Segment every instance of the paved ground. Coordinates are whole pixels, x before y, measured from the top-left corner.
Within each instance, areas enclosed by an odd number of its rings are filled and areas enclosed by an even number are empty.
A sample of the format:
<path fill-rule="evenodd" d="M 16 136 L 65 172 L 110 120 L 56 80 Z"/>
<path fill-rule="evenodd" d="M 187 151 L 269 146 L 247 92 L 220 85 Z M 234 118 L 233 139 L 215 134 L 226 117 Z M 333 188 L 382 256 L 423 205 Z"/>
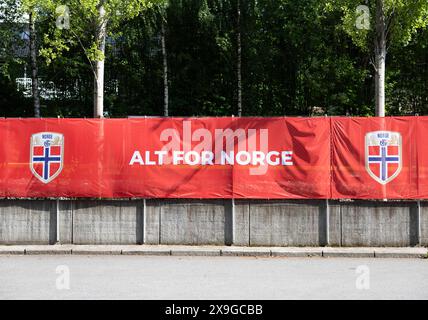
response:
<path fill-rule="evenodd" d="M 2 255 L 0 259 L 0 299 L 428 299 L 428 259 L 323 258 L 276 258 L 230 257 L 118 256 L 80 256 L 66 255 L 53 256 L 14 256 Z M 69 273 L 69 290 L 67 278 Z"/>

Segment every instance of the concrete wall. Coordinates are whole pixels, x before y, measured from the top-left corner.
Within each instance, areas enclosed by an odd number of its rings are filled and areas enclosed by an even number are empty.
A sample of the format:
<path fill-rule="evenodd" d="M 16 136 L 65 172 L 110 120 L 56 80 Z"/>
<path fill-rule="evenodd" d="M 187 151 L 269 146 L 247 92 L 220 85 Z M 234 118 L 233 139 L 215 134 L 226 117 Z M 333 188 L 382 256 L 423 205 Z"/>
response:
<path fill-rule="evenodd" d="M 115 201 L 107 200 L 101 201 L 82 200 L 78 201 L 73 201 L 72 214 L 72 243 L 77 244 L 138 244 L 143 243 L 143 210 L 142 201 Z"/>
<path fill-rule="evenodd" d="M 40 201 L 14 200 L 2 200 L 0 203 L 0 244 L 25 244 L 29 243 L 40 244 L 52 244 L 56 242 L 56 205 L 55 201 L 44 200 Z"/>
<path fill-rule="evenodd" d="M 319 200 L 235 200 L 160 200 L 149 199 L 145 200 L 62 200 L 58 201 L 52 200 L 0 200 L 0 244 L 56 244 L 57 236 L 62 244 L 176 244 L 205 245 L 276 246 L 404 246 L 428 245 L 428 203 L 422 202 L 419 207 L 417 202 L 349 201 L 331 201 Z"/>
<path fill-rule="evenodd" d="M 417 204 L 409 202 L 365 202 L 360 201 L 352 203 L 342 203 L 340 207 L 341 213 L 341 246 L 383 246 L 386 244 L 390 246 L 413 246 L 418 244 L 418 217 Z"/>

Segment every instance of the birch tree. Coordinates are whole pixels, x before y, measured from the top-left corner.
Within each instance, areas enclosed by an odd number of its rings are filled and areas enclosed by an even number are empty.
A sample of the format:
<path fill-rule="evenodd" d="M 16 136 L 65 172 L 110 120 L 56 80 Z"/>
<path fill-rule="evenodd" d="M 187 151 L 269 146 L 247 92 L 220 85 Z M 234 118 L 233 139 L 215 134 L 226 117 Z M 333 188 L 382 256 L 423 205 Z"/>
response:
<path fill-rule="evenodd" d="M 386 61 L 388 52 L 391 46 L 404 46 L 409 43 L 412 37 L 419 29 L 424 28 L 428 25 L 428 0 L 372 0 L 368 1 L 356 0 L 326 0 L 327 10 L 341 10 L 343 13 L 343 27 L 356 45 L 365 50 L 372 53 L 371 63 L 374 69 L 375 79 L 375 95 L 376 115 L 381 117 L 385 116 L 385 87 Z"/>
<path fill-rule="evenodd" d="M 109 34 L 113 34 L 122 23 L 135 17 L 154 4 L 160 4 L 163 0 L 65 0 L 38 0 L 44 2 L 44 6 L 58 19 L 58 13 L 56 9 L 60 6 L 66 6 L 70 16 L 70 27 L 62 30 L 54 30 L 50 36 L 45 36 L 44 47 L 41 51 L 44 57 L 49 61 L 58 57 L 63 51 L 68 50 L 71 45 L 78 45 L 82 47 L 88 59 L 94 75 L 94 88 L 93 109 L 95 118 L 102 118 L 104 115 L 104 73 L 105 61 L 106 39 Z"/>

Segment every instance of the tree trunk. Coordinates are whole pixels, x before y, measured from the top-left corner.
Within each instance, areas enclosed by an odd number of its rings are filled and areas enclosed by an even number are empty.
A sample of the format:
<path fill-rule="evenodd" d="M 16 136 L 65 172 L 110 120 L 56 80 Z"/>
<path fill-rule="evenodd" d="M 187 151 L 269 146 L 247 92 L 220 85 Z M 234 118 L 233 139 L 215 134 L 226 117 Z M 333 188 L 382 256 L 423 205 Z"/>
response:
<path fill-rule="evenodd" d="M 385 116 L 385 75 L 386 67 L 385 67 L 387 51 L 386 44 L 386 29 L 384 9 L 384 0 L 377 0 L 376 11 L 376 25 L 375 48 L 375 86 L 376 116 L 383 117 Z"/>
<path fill-rule="evenodd" d="M 237 0 L 237 30 L 236 34 L 237 48 L 237 63 L 236 67 L 237 73 L 237 106 L 238 116 L 241 117 L 242 115 L 242 76 L 241 72 L 242 68 L 242 57 L 241 34 L 241 11 L 240 0 Z"/>
<path fill-rule="evenodd" d="M 94 118 L 102 118 L 104 113 L 104 108 L 103 104 L 104 98 L 104 67 L 105 61 L 104 57 L 105 53 L 106 27 L 107 22 L 105 16 L 105 9 L 102 2 L 98 8 L 99 20 L 99 25 L 97 26 L 96 37 L 98 44 L 98 49 L 102 53 L 103 57 L 95 62 L 95 68 L 94 91 Z"/>
<path fill-rule="evenodd" d="M 165 26 L 165 22 L 163 17 L 161 17 L 162 21 L 161 26 L 161 44 L 162 48 L 163 66 L 163 74 L 164 96 L 164 115 L 166 118 L 169 114 L 169 95 L 168 78 L 168 74 L 167 53 L 165 37 L 166 38 Z"/>
<path fill-rule="evenodd" d="M 30 39 L 30 55 L 32 74 L 32 93 L 34 109 L 34 116 L 38 118 L 40 117 L 40 101 L 39 92 L 38 73 L 37 56 L 36 39 L 35 20 L 34 13 L 30 11 L 29 16 L 29 33 Z"/>

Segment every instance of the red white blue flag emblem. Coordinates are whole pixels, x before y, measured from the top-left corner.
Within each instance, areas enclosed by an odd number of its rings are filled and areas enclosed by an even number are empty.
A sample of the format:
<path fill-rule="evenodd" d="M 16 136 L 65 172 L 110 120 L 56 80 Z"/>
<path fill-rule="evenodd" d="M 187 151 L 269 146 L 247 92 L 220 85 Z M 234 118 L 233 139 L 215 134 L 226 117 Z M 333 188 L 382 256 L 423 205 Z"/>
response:
<path fill-rule="evenodd" d="M 388 183 L 398 176 L 402 168 L 402 141 L 401 134 L 397 132 L 383 131 L 367 132 L 365 139 L 365 151 L 366 149 L 365 157 L 366 169 L 370 176 L 379 183 L 384 185 Z"/>
<path fill-rule="evenodd" d="M 30 145 L 30 169 L 34 176 L 44 183 L 48 183 L 57 177 L 60 173 L 63 167 L 64 139 L 63 135 L 59 133 L 47 132 L 32 134 Z"/>

